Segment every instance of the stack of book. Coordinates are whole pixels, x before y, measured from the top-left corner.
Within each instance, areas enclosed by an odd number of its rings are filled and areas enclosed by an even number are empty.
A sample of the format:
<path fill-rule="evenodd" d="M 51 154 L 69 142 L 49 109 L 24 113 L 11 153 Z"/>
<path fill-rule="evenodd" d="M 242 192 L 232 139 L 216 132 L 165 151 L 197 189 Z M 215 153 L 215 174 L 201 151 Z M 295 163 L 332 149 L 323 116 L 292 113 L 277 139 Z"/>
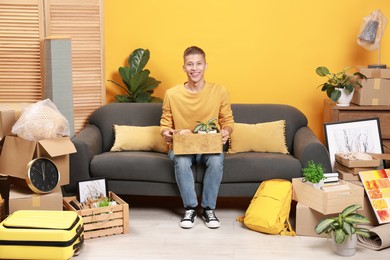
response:
<path fill-rule="evenodd" d="M 324 186 L 328 186 L 335 185 L 339 184 L 339 177 L 338 173 L 324 173 L 325 178 L 324 181 Z"/>

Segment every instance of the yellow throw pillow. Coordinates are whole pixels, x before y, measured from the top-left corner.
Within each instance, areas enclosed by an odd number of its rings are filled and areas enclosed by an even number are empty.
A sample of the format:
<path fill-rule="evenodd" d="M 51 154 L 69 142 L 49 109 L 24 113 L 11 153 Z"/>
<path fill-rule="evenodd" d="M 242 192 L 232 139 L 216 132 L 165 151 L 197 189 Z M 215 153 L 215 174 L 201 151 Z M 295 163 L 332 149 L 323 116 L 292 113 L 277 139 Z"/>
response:
<path fill-rule="evenodd" d="M 118 125 L 114 125 L 115 141 L 111 151 L 152 151 L 164 153 L 168 153 L 168 147 L 166 143 L 163 139 L 160 134 L 160 126 L 136 126 Z"/>
<path fill-rule="evenodd" d="M 253 124 L 235 123 L 233 132 L 231 136 L 229 151 L 229 153 L 246 152 L 270 152 L 287 154 L 289 153 L 286 145 L 285 130 L 285 120 L 281 120 L 277 121 L 263 123 Z"/>

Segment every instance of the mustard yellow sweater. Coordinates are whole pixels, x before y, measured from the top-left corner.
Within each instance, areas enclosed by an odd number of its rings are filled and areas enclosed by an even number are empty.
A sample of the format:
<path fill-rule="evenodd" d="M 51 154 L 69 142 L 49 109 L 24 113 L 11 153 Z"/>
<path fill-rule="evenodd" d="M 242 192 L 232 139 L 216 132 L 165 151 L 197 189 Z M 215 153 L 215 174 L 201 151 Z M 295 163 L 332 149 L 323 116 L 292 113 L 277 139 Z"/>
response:
<path fill-rule="evenodd" d="M 224 86 L 218 84 L 206 82 L 204 88 L 198 93 L 191 93 L 186 90 L 183 84 L 177 85 L 167 90 L 163 103 L 163 109 L 160 123 L 161 127 L 161 131 L 166 128 L 179 129 L 188 129 L 193 130 L 197 123 L 197 121 L 207 121 L 212 118 L 217 118 L 219 130 L 229 125 L 233 130 L 234 122 L 228 92 Z"/>

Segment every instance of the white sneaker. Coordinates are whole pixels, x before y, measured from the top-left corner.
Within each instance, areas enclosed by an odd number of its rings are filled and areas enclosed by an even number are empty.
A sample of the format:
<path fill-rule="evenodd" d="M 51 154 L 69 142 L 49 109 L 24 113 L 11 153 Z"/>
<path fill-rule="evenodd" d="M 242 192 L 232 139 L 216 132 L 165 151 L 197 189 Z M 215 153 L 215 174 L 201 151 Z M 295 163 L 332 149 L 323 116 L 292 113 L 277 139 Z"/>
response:
<path fill-rule="evenodd" d="M 207 227 L 212 229 L 219 228 L 220 226 L 220 222 L 216 216 L 214 212 L 214 210 L 210 209 L 204 209 L 202 214 L 202 218 L 203 218 Z"/>
<path fill-rule="evenodd" d="M 187 229 L 192 228 L 195 224 L 195 220 L 197 215 L 195 210 L 193 209 L 189 209 L 191 210 L 186 210 L 184 216 L 181 221 L 180 223 L 180 227 Z"/>

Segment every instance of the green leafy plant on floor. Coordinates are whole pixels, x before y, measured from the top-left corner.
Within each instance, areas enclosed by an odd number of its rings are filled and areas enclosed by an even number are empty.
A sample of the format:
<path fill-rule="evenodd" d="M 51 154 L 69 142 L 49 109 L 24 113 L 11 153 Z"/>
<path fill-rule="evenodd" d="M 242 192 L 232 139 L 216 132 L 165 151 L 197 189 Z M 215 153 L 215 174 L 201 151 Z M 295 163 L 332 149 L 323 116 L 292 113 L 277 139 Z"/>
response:
<path fill-rule="evenodd" d="M 309 160 L 311 161 L 308 161 L 308 165 L 302 169 L 303 175 L 303 181 L 307 181 L 313 183 L 318 183 L 322 180 L 326 178 L 324 175 L 324 169 L 321 163 L 316 164 L 313 160 Z"/>
<path fill-rule="evenodd" d="M 335 73 L 331 73 L 328 68 L 321 66 L 316 68 L 316 73 L 321 77 L 327 77 L 327 81 L 318 87 L 321 87 L 321 91 L 325 91 L 328 97 L 335 101 L 336 101 L 340 98 L 341 94 L 340 88 L 346 89 L 351 94 L 355 88 L 362 88 L 360 81 L 363 79 L 368 79 L 365 75 L 359 72 L 355 72 L 354 74 L 350 75 L 345 73 L 353 67 L 347 67 L 343 70 L 339 72 Z"/>
<path fill-rule="evenodd" d="M 150 51 L 147 49 L 138 48 L 132 52 L 128 59 L 129 66 L 120 67 L 118 70 L 120 76 L 121 76 L 124 86 L 117 82 L 113 80 L 107 80 L 113 83 L 117 86 L 124 90 L 127 93 L 122 95 L 119 94 L 114 97 L 118 102 L 139 103 L 161 103 L 163 99 L 153 96 L 154 90 L 161 82 L 150 76 L 150 72 L 148 69 L 144 69 L 150 58 Z"/>
<path fill-rule="evenodd" d="M 362 207 L 358 204 L 354 204 L 347 207 L 336 217 L 324 219 L 317 224 L 314 231 L 318 234 L 324 233 L 328 234 L 334 231 L 334 238 L 336 243 L 339 244 L 343 243 L 347 237 L 351 236 L 355 233 L 363 237 L 370 237 L 369 230 L 365 228 L 361 228 L 357 227 L 357 224 L 366 224 L 370 221 L 364 216 L 355 212 Z"/>
<path fill-rule="evenodd" d="M 207 121 L 208 122 L 196 121 L 199 123 L 195 126 L 194 131 L 194 133 L 198 133 L 199 131 L 203 131 L 207 133 L 208 133 L 213 130 L 217 130 L 216 119 L 217 118 L 213 118 Z"/>

